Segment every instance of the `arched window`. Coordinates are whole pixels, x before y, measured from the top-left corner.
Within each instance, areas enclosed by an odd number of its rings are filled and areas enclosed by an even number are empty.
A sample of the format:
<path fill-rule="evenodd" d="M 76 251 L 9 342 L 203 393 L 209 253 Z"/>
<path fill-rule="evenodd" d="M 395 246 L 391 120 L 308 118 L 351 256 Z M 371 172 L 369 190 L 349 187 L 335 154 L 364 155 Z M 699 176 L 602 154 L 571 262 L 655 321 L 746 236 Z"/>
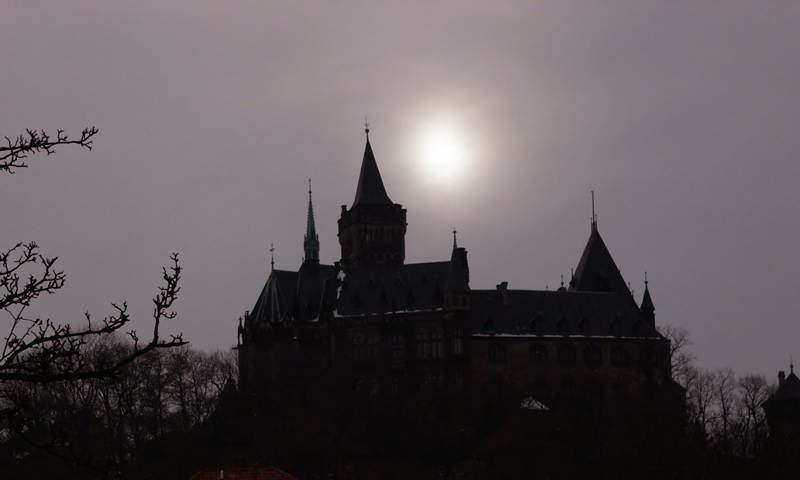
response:
<path fill-rule="evenodd" d="M 547 363 L 547 348 L 543 345 L 532 345 L 529 349 L 529 360 L 531 364 L 535 364 L 542 365 Z"/>
<path fill-rule="evenodd" d="M 617 346 L 612 349 L 610 353 L 611 355 L 611 366 L 622 367 L 629 365 L 629 355 L 628 350 L 621 346 Z"/>
<path fill-rule="evenodd" d="M 575 365 L 577 356 L 577 352 L 575 348 L 569 345 L 561 345 L 557 350 L 557 357 L 560 364 L 565 365 Z"/>
<path fill-rule="evenodd" d="M 508 359 L 507 349 L 504 345 L 498 344 L 491 344 L 488 349 L 488 361 L 495 363 L 506 363 Z"/>
<path fill-rule="evenodd" d="M 595 346 L 591 346 L 593 347 L 588 347 L 583 350 L 583 359 L 585 364 L 592 366 L 596 366 L 602 364 L 602 352 L 600 348 Z"/>

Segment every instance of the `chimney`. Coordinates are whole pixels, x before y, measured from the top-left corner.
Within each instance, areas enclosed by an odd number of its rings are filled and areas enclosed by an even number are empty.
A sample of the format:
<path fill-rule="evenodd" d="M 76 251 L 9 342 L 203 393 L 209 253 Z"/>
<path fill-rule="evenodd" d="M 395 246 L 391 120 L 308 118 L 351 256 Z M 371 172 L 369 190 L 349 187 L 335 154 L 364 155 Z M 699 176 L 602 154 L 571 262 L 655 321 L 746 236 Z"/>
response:
<path fill-rule="evenodd" d="M 779 371 L 778 374 L 779 383 L 779 387 L 782 386 L 785 381 L 785 375 L 784 371 Z"/>
<path fill-rule="evenodd" d="M 508 290 L 507 292 L 508 283 L 509 282 L 505 281 L 495 286 L 497 290 L 500 294 L 503 302 L 503 305 L 508 305 Z"/>

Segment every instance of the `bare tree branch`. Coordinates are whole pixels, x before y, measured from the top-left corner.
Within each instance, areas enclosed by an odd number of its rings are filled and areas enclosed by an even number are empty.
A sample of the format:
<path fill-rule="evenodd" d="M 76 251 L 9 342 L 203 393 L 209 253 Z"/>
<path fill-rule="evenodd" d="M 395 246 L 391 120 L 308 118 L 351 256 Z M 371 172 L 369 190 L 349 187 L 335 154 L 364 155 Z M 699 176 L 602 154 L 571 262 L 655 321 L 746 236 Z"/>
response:
<path fill-rule="evenodd" d="M 41 294 L 51 294 L 64 287 L 65 273 L 55 268 L 56 257 L 49 258 L 41 254 L 35 242 L 17 244 L 5 252 L 0 252 L 0 309 L 8 314 L 11 320 L 0 349 L 0 381 L 15 380 L 29 382 L 49 382 L 93 378 L 105 378 L 111 376 L 121 368 L 153 350 L 185 345 L 181 335 L 161 340 L 159 332 L 162 322 L 174 318 L 176 314 L 172 307 L 179 291 L 180 267 L 177 254 L 172 254 L 170 267 L 162 269 L 162 276 L 165 282 L 154 299 L 153 330 L 151 337 L 142 345 L 135 331 L 127 332 L 135 345 L 128 355 L 108 359 L 102 364 L 92 363 L 86 356 L 86 346 L 92 339 L 114 334 L 130 322 L 126 303 L 112 305 L 116 313 L 103 319 L 99 325 L 93 325 L 91 317 L 86 313 L 86 327 L 77 330 L 68 324 L 58 324 L 49 319 L 30 318 L 25 315 L 26 310 Z M 83 130 L 79 139 L 70 140 L 63 130 L 59 130 L 53 139 L 44 131 L 26 130 L 26 134 L 13 139 L 5 137 L 5 146 L 0 140 L 0 172 L 14 173 L 15 169 L 28 167 L 23 161 L 30 154 L 41 152 L 52 154 L 55 146 L 72 144 L 91 149 L 94 135 L 99 131 L 94 126 Z"/>
<path fill-rule="evenodd" d="M 4 141 L 0 141 L 0 170 L 13 174 L 17 168 L 26 168 L 27 164 L 24 161 L 29 155 L 44 151 L 48 155 L 55 153 L 54 146 L 73 144 L 92 149 L 93 143 L 92 139 L 99 131 L 94 126 L 83 130 L 79 139 L 75 140 L 70 140 L 63 130 L 58 130 L 55 139 L 51 138 L 44 130 L 27 129 L 25 135 L 21 135 L 13 139 L 5 136 Z"/>

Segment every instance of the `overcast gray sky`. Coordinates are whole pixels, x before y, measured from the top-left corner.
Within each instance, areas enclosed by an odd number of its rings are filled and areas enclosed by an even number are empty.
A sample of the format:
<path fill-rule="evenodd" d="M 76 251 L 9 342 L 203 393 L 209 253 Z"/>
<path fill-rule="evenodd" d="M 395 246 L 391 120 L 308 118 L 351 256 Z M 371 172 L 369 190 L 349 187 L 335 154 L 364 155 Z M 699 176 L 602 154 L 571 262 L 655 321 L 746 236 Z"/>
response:
<path fill-rule="evenodd" d="M 296 269 L 301 262 L 309 176 L 312 180 L 322 262 L 338 261 L 337 223 L 341 204 L 352 204 L 364 146 L 363 117 L 369 116 L 372 145 L 390 198 L 408 208 L 407 262 L 448 260 L 454 227 L 470 257 L 472 288 L 491 288 L 505 280 L 510 288 L 553 289 L 577 264 L 590 231 L 590 191 L 595 190 L 600 231 L 638 301 L 647 270 L 658 322 L 688 328 L 701 366 L 772 375 L 788 366 L 790 353 L 800 357 L 799 247 L 800 165 L 800 2 L 699 2 L 198 2 L 55 2 L 3 1 L 0 5 L 0 135 L 16 136 L 27 128 L 64 129 L 76 136 L 87 125 L 100 128 L 93 152 L 67 146 L 51 157 L 32 157 L 29 169 L 0 177 L 0 247 L 34 239 L 68 274 L 64 290 L 37 303 L 35 314 L 78 323 L 87 309 L 97 317 L 113 312 L 108 303 L 127 300 L 141 330 L 150 312 L 161 269 L 175 250 L 185 269 L 176 319 L 165 327 L 205 349 L 233 346 L 238 317 L 251 308 L 269 272 L 270 244 L 274 242 L 276 268 Z"/>

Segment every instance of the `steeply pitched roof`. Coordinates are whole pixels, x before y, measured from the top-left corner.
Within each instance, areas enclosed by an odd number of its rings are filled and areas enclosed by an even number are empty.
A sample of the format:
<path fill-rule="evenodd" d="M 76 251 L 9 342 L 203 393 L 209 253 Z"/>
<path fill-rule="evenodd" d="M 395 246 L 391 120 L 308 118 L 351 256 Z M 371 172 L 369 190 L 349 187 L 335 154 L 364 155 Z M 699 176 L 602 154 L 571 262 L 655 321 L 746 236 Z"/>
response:
<path fill-rule="evenodd" d="M 454 247 L 452 253 L 448 271 L 447 278 L 444 288 L 445 292 L 469 292 L 469 269 L 467 259 L 467 251 L 463 248 Z"/>
<path fill-rule="evenodd" d="M 367 139 L 357 190 L 354 202 L 351 208 L 360 205 L 393 205 L 387 194 L 380 175 L 372 150 L 369 140 Z"/>
<path fill-rule="evenodd" d="M 574 292 L 616 292 L 623 300 L 636 304 L 622 276 L 595 225 L 593 225 L 591 234 L 570 284 L 569 291 Z"/>
<path fill-rule="evenodd" d="M 628 337 L 663 339 L 654 326 L 644 320 L 641 313 L 636 305 L 622 299 L 616 293 L 553 291 L 499 290 L 472 290 L 471 301 L 472 334 L 539 336 L 557 336 Z"/>
<path fill-rule="evenodd" d="M 444 286 L 447 276 L 450 262 L 430 262 L 361 269 L 343 269 L 340 275 L 341 282 L 336 293 L 335 307 L 337 316 L 354 316 L 406 311 L 431 311 L 444 308 Z"/>
<path fill-rule="evenodd" d="M 777 390 L 764 404 L 776 401 L 800 401 L 800 379 L 792 372 L 791 372 Z"/>
<path fill-rule="evenodd" d="M 266 322 L 274 322 L 281 321 L 287 312 L 293 310 L 293 287 L 296 285 L 298 273 L 280 270 L 272 270 L 250 315 L 250 319 L 251 323 L 257 325 Z"/>
<path fill-rule="evenodd" d="M 640 308 L 643 312 L 647 311 L 650 312 L 654 312 L 655 308 L 650 295 L 648 286 L 646 281 L 645 283 L 645 290 L 644 294 Z"/>

